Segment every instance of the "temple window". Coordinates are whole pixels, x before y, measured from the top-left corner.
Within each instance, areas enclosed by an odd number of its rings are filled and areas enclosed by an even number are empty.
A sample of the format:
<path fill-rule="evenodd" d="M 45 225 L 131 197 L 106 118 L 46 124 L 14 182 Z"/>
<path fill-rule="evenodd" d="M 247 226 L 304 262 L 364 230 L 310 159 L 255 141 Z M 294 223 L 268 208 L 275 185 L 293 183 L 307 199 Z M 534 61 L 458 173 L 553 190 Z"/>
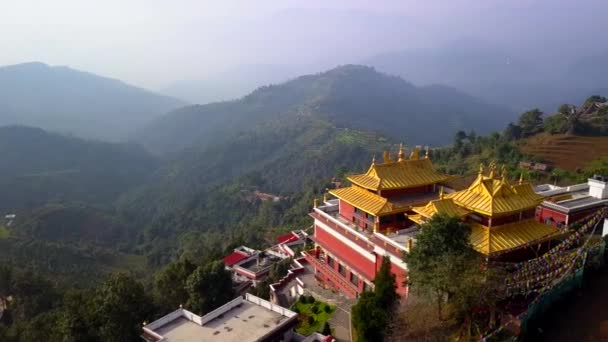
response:
<path fill-rule="evenodd" d="M 359 280 L 358 276 L 353 273 L 351 273 L 350 276 L 350 282 L 355 285 L 358 286 Z"/>
<path fill-rule="evenodd" d="M 346 270 L 343 265 L 339 263 L 338 266 L 338 271 L 342 276 L 346 276 Z"/>

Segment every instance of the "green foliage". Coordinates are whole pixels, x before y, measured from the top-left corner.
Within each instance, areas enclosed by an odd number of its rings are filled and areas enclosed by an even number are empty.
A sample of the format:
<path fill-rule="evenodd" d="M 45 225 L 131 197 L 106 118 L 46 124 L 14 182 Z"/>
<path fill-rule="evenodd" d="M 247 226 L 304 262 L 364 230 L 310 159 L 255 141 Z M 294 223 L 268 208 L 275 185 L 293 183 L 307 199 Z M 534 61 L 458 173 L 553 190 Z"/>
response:
<path fill-rule="evenodd" d="M 373 293 L 369 292 L 362 293 L 357 304 L 352 307 L 351 316 L 352 324 L 356 334 L 356 341 L 383 341 L 386 331 L 387 325 L 391 317 L 398 299 L 396 288 L 395 277 L 391 272 L 391 263 L 389 257 L 384 256 L 381 267 L 374 280 L 375 290 Z"/>
<path fill-rule="evenodd" d="M 387 312 L 380 304 L 377 297 L 371 292 L 363 292 L 360 296 L 357 304 L 352 307 L 351 314 L 352 323 L 354 330 L 355 341 L 359 342 L 368 341 L 384 341 L 385 331 L 390 318 Z"/>
<path fill-rule="evenodd" d="M 522 136 L 522 128 L 519 126 L 512 123 L 509 123 L 508 125 L 503 132 L 503 136 L 507 141 L 511 141 L 520 139 Z"/>
<path fill-rule="evenodd" d="M 406 257 L 409 268 L 409 283 L 414 291 L 434 300 L 437 304 L 438 315 L 441 320 L 446 302 L 452 307 L 452 312 L 460 322 L 468 323 L 473 308 L 483 306 L 493 308 L 500 297 L 500 293 L 504 276 L 495 270 L 489 271 L 483 258 L 472 249 L 469 242 L 470 228 L 457 218 L 441 215 L 437 215 L 421 226 L 421 231 L 417 236 L 417 242 L 415 246 Z"/>
<path fill-rule="evenodd" d="M 155 274 L 155 293 L 157 302 L 168 311 L 173 310 L 179 306 L 185 304 L 189 297 L 188 291 L 186 290 L 187 280 L 196 268 L 196 265 L 191 262 L 187 259 L 183 259 L 178 261 L 171 263 Z"/>
<path fill-rule="evenodd" d="M 150 305 L 151 301 L 146 295 L 143 285 L 126 274 L 120 273 L 110 277 L 95 293 L 91 304 L 92 308 L 93 321 L 98 328 L 98 334 L 101 340 L 106 341 L 133 341 L 138 339 L 141 333 L 141 325 L 150 316 L 152 309 Z"/>
<path fill-rule="evenodd" d="M 309 335 L 316 331 L 320 331 L 331 317 L 337 308 L 328 304 L 317 301 L 310 304 L 308 297 L 303 303 L 302 299 L 308 296 L 301 296 L 299 301 L 298 301 L 292 306 L 292 310 L 298 312 L 300 321 L 296 329 L 297 332 L 303 335 Z M 322 307 L 324 308 L 323 310 L 319 309 Z"/>
<path fill-rule="evenodd" d="M 7 210 L 42 205 L 50 201 L 57 202 L 80 201 L 90 203 L 100 203 L 109 204 L 127 189 L 142 184 L 157 166 L 157 161 L 141 148 L 135 145 L 88 141 L 59 135 L 34 128 L 18 127 L 0 127 L 0 153 L 3 157 L 3 161 L 0 165 L 0 186 L 3 190 L 0 194 L 0 209 Z M 37 156 L 26 159 L 22 156 Z"/>
<path fill-rule="evenodd" d="M 568 132 L 568 119 L 564 114 L 558 113 L 557 114 L 547 117 L 544 122 L 544 131 L 551 134 L 560 134 Z"/>
<path fill-rule="evenodd" d="M 434 144 L 444 144 L 450 142 L 446 138 L 456 130 L 474 128 L 484 132 L 501 124 L 499 117 L 509 112 L 501 107 L 487 105 L 474 100 L 449 87 L 435 86 L 418 88 L 399 78 L 380 73 L 372 68 L 358 65 L 345 65 L 323 73 L 300 77 L 282 84 L 262 87 L 239 100 L 198 106 L 185 107 L 157 120 L 138 135 L 137 139 L 153 151 L 174 152 L 192 146 L 196 141 L 206 146 L 226 142 L 234 131 L 246 131 L 264 122 L 280 121 L 284 119 L 298 123 L 309 117 L 322 120 L 337 126 L 363 131 L 379 132 L 397 138 L 407 137 L 413 141 L 422 141 Z M 340 136 L 350 142 L 360 140 L 352 136 Z M 430 136 L 425 133 L 432 130 L 434 134 Z"/>
<path fill-rule="evenodd" d="M 538 109 L 533 109 L 522 114 L 519 119 L 518 125 L 521 129 L 522 137 L 527 137 L 533 135 L 542 131 L 543 125 L 543 113 Z"/>
<path fill-rule="evenodd" d="M 234 293 L 232 286 L 231 275 L 229 271 L 225 270 L 224 265 L 220 260 L 203 266 L 199 266 L 190 276 L 187 280 L 186 287 L 189 297 L 188 306 L 193 312 L 203 315 L 224 304 L 233 299 Z"/>

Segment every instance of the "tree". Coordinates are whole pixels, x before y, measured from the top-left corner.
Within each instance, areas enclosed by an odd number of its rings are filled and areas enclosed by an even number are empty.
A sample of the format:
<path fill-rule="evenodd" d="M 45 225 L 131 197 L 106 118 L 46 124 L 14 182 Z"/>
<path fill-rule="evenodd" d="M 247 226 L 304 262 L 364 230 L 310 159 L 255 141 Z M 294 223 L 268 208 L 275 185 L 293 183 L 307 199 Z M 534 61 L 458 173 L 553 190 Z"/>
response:
<path fill-rule="evenodd" d="M 522 130 L 520 126 L 516 125 L 513 123 L 509 123 L 508 125 L 503 132 L 503 134 L 504 138 L 508 141 L 517 140 L 521 138 L 522 134 Z"/>
<path fill-rule="evenodd" d="M 443 304 L 446 298 L 454 294 L 456 285 L 459 281 L 459 274 L 467 270 L 469 266 L 468 261 L 478 257 L 469 243 L 470 227 L 462 222 L 457 218 L 443 215 L 435 215 L 426 223 L 421 226 L 421 230 L 417 237 L 416 245 L 406 256 L 406 260 L 409 270 L 408 283 L 414 289 L 436 301 L 439 316 L 441 317 Z"/>
<path fill-rule="evenodd" d="M 186 288 L 189 295 L 188 306 L 192 311 L 202 315 L 209 312 L 233 299 L 234 293 L 232 286 L 231 273 L 225 270 L 223 263 L 219 261 L 215 261 L 206 265 L 198 267 L 189 277 L 186 284 Z"/>
<path fill-rule="evenodd" d="M 568 121 L 566 116 L 560 113 L 557 113 L 546 118 L 544 122 L 544 131 L 551 134 L 556 134 L 565 133 L 568 129 Z"/>
<path fill-rule="evenodd" d="M 128 275 L 123 273 L 119 273 L 111 276 L 96 292 L 92 302 L 92 314 L 99 336 L 102 341 L 111 341 L 124 342 L 138 340 L 141 333 L 141 325 L 149 316 L 151 312 L 150 300 L 146 296 L 143 285 Z"/>
<path fill-rule="evenodd" d="M 385 335 L 387 326 L 392 315 L 398 298 L 396 291 L 395 275 L 391 273 L 391 262 L 389 257 L 384 256 L 381 267 L 374 280 L 375 291 L 362 293 L 357 304 L 352 307 L 351 317 L 352 323 L 356 331 L 357 341 L 382 341 Z"/>
<path fill-rule="evenodd" d="M 395 275 L 391 271 L 391 262 L 389 256 L 383 256 L 381 267 L 377 273 L 374 282 L 375 288 L 374 292 L 378 302 L 382 307 L 389 311 L 391 310 L 398 299 L 398 296 L 396 292 L 397 285 L 396 284 Z"/>
<path fill-rule="evenodd" d="M 92 341 L 98 341 L 95 331 L 96 330 L 92 323 L 93 319 L 91 311 L 91 298 L 93 297 L 89 291 L 69 291 L 64 295 L 63 308 L 56 329 L 63 338 L 63 342 Z"/>
<path fill-rule="evenodd" d="M 384 338 L 386 327 L 389 321 L 389 316 L 386 310 L 380 305 L 376 296 L 371 292 L 363 292 L 360 296 L 357 304 L 352 307 L 351 314 L 352 325 L 353 325 L 355 332 L 355 340 L 358 342 L 373 341 L 377 341 L 381 342 Z"/>
<path fill-rule="evenodd" d="M 580 130 L 580 113 L 577 111 L 576 106 L 568 104 L 564 104 L 559 107 L 558 112 L 563 115 L 566 121 L 566 128 L 567 126 L 566 134 L 573 134 Z"/>
<path fill-rule="evenodd" d="M 542 131 L 543 125 L 543 113 L 538 109 L 536 108 L 526 112 L 521 115 L 519 119 L 518 124 L 521 128 L 523 137 L 527 137 L 533 135 Z"/>
<path fill-rule="evenodd" d="M 188 259 L 184 258 L 182 260 L 169 264 L 155 275 L 155 287 L 157 300 L 165 309 L 170 310 L 177 308 L 178 306 L 187 302 L 189 295 L 186 289 L 186 283 L 188 278 L 196 268 L 196 265 L 191 262 Z"/>
<path fill-rule="evenodd" d="M 584 103 L 584 107 L 586 108 L 590 105 L 594 103 L 606 103 L 607 101 L 606 97 L 605 97 L 598 95 L 593 95 L 586 99 L 586 100 Z"/>

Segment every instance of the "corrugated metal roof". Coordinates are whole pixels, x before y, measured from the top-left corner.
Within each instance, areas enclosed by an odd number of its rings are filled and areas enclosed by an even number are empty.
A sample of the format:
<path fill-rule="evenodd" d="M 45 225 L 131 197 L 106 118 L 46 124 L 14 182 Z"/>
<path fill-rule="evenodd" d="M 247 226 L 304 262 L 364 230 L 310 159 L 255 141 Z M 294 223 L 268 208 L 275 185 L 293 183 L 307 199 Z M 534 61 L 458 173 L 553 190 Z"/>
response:
<path fill-rule="evenodd" d="M 365 174 L 354 175 L 347 177 L 351 182 L 364 188 L 377 191 L 380 190 L 401 189 L 433 184 L 451 179 L 451 177 L 440 173 L 435 170 L 430 159 L 408 159 L 410 160 L 391 161 L 379 164 L 373 163 Z"/>
<path fill-rule="evenodd" d="M 426 205 L 422 207 L 415 207 L 411 209 L 425 218 L 429 218 L 438 213 L 448 215 L 448 216 L 463 217 L 470 212 L 456 205 L 453 200 L 448 198 L 443 198 L 445 199 L 440 199 L 431 201 Z"/>
<path fill-rule="evenodd" d="M 489 228 L 479 224 L 471 224 L 472 231 L 470 239 L 473 246 L 476 250 L 486 255 L 501 253 L 521 248 L 528 244 L 541 242 L 551 238 L 556 237 L 561 234 L 555 227 L 538 222 L 533 219 L 526 220 Z"/>
<path fill-rule="evenodd" d="M 375 216 L 382 216 L 382 215 L 396 212 L 406 209 L 410 207 L 399 207 L 387 200 L 387 199 L 360 187 L 356 186 L 352 186 L 350 187 L 342 188 L 328 191 L 334 196 L 348 203 L 365 212 Z"/>
<path fill-rule="evenodd" d="M 530 184 L 525 183 L 523 184 L 510 185 L 506 180 L 493 178 L 480 174 L 468 189 L 449 194 L 446 197 L 453 199 L 455 203 L 469 210 L 490 216 L 503 214 L 520 211 L 533 208 L 539 205 L 543 200 L 543 196 L 536 194 Z"/>

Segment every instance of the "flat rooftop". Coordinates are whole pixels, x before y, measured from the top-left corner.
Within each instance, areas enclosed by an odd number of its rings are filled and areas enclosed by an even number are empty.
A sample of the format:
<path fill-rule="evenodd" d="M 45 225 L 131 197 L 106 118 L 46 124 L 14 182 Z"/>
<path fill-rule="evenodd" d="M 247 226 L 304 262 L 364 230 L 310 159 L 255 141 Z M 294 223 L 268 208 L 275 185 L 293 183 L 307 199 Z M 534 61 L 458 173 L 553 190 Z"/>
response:
<path fill-rule="evenodd" d="M 289 321 L 294 320 L 297 314 L 291 311 L 251 295 L 247 295 L 247 299 L 239 297 L 205 316 L 200 317 L 186 310 L 180 309 L 144 327 L 158 335 L 162 336 L 162 341 L 173 342 L 233 341 L 238 342 L 255 341 L 281 327 Z M 144 335 L 151 335 L 148 333 L 144 330 Z"/>
<path fill-rule="evenodd" d="M 278 257 L 273 255 L 268 255 L 260 258 L 259 263 L 257 258 L 252 259 L 238 265 L 239 266 L 255 273 L 259 272 L 269 267 L 273 264 L 281 260 L 282 259 Z"/>
<path fill-rule="evenodd" d="M 171 342 L 194 341 L 209 341 L 213 340 L 222 341 L 251 341 L 262 337 L 287 318 L 275 312 L 248 302 L 244 302 L 239 306 L 234 308 L 202 326 L 195 323 L 183 317 L 180 317 L 157 330 L 156 332 L 165 337 L 167 341 Z"/>
<path fill-rule="evenodd" d="M 606 202 L 606 200 L 599 199 L 591 196 L 584 196 L 586 197 L 582 197 L 569 200 L 562 201 L 557 203 L 557 205 L 570 209 L 581 206 L 586 206 L 595 204 L 599 204 L 603 202 Z"/>

